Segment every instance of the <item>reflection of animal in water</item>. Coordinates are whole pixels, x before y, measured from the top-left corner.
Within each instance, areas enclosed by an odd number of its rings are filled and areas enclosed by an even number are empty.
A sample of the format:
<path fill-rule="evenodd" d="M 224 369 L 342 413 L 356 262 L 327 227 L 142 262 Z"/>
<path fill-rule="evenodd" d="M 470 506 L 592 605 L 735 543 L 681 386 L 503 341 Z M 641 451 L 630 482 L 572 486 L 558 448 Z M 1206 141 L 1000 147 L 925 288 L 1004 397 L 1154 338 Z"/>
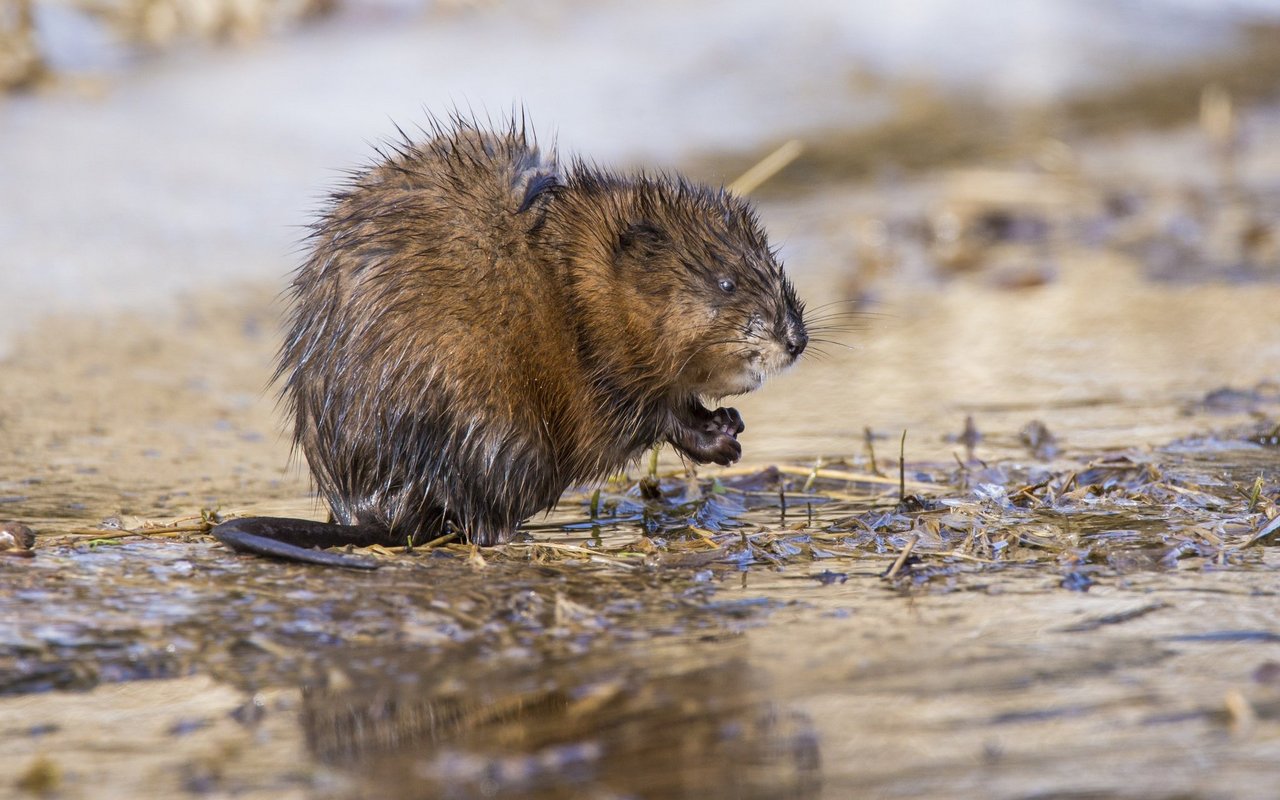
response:
<path fill-rule="evenodd" d="M 708 666 L 704 651 L 699 655 L 684 653 L 665 664 L 647 663 L 645 658 L 631 653 L 627 666 L 579 658 L 534 672 L 475 674 L 475 662 L 468 662 L 466 680 L 443 680 L 444 686 L 414 685 L 411 677 L 424 676 L 421 663 L 381 666 L 409 683 L 398 688 L 388 685 L 385 671 L 365 677 L 345 674 L 342 690 L 312 688 L 304 691 L 301 718 L 309 751 L 319 762 L 351 771 L 369 796 L 434 797 L 510 796 L 531 797 L 681 797 L 816 798 L 821 787 L 821 751 L 817 732 L 809 716 L 761 697 L 750 667 L 738 658 L 722 658 Z"/>
<path fill-rule="evenodd" d="M 295 545 L 394 543 L 439 536 L 449 527 L 479 545 L 508 541 L 524 518 L 553 506 L 566 487 L 613 473 L 663 440 L 693 462 L 733 463 L 740 455 L 741 417 L 731 408 L 706 409 L 699 398 L 745 394 L 796 360 L 808 342 L 800 305 L 748 203 L 730 194 L 666 176 L 620 176 L 577 161 L 565 169 L 539 150 L 520 124 L 493 133 L 459 118 L 448 128 L 436 124 L 427 142 L 392 144 L 378 164 L 354 176 L 313 229 L 311 255 L 293 280 L 291 326 L 277 366 L 285 398 L 294 415 L 295 439 L 337 524 L 259 517 L 222 524 L 214 534 L 234 548 L 309 560 L 333 560 L 334 554 L 309 554 Z"/>

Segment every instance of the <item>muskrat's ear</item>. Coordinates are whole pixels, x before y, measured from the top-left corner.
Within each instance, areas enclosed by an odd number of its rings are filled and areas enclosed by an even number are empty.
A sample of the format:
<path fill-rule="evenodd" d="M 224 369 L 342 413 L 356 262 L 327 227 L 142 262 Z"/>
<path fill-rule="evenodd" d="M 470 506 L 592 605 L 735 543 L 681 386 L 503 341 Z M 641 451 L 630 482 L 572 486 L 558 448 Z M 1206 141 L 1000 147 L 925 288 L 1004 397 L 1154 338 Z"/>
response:
<path fill-rule="evenodd" d="M 630 224 L 622 230 L 617 239 L 615 250 L 615 255 L 633 254 L 642 256 L 655 254 L 662 250 L 669 242 L 669 238 L 664 230 L 648 220 L 642 220 Z"/>
<path fill-rule="evenodd" d="M 544 194 L 555 189 L 560 186 L 558 176 L 553 173 L 534 173 L 529 175 L 525 187 L 523 197 L 516 211 L 517 214 L 522 214 L 531 208 Z"/>

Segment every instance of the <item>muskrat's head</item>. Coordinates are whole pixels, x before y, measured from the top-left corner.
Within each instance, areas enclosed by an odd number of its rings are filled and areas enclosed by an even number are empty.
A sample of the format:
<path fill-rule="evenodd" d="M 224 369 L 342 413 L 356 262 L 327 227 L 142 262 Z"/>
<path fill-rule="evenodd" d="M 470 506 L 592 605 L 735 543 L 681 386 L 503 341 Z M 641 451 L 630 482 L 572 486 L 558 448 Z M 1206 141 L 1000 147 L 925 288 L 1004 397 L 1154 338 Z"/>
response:
<path fill-rule="evenodd" d="M 678 181 L 643 179 L 635 184 L 629 221 L 621 229 L 613 256 L 614 276 L 648 307 L 655 340 L 661 343 L 671 388 L 679 393 L 716 397 L 742 394 L 758 388 L 767 377 L 791 366 L 805 349 L 808 339 L 801 304 L 748 204 L 732 194 Z"/>

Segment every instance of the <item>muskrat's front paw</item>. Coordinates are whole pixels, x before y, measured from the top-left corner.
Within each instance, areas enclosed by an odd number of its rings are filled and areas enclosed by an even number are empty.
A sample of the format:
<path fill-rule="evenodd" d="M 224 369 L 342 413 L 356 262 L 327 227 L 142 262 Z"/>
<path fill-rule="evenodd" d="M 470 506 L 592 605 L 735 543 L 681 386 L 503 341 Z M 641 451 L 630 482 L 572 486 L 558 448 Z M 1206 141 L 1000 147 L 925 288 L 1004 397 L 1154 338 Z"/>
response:
<path fill-rule="evenodd" d="M 722 466 L 731 464 L 741 458 L 742 448 L 735 436 L 745 429 L 741 416 L 734 408 L 719 408 L 712 412 L 707 410 L 699 404 L 689 410 L 677 423 L 668 438 L 683 454 L 699 463 L 714 463 Z"/>
<path fill-rule="evenodd" d="M 741 444 L 729 434 L 721 433 L 705 433 L 700 435 L 696 441 L 677 444 L 677 448 L 685 455 L 691 458 L 698 463 L 713 463 L 723 466 L 731 464 L 739 459 L 742 451 Z"/>
<path fill-rule="evenodd" d="M 725 433 L 716 437 L 712 444 L 708 449 L 708 456 L 705 460 L 722 466 L 726 466 L 735 462 L 741 457 L 742 449 L 741 444 L 731 435 Z"/>
<path fill-rule="evenodd" d="M 733 463 L 740 458 L 742 450 L 741 445 L 732 434 L 724 432 L 718 427 L 711 427 L 709 422 L 708 428 L 704 430 L 687 429 L 669 439 L 681 453 L 699 463 L 713 463 L 724 466 Z"/>
<path fill-rule="evenodd" d="M 734 438 L 745 430 L 745 425 L 739 412 L 733 408 L 725 408 L 721 407 L 712 412 L 711 419 L 716 425 L 719 431 Z"/>

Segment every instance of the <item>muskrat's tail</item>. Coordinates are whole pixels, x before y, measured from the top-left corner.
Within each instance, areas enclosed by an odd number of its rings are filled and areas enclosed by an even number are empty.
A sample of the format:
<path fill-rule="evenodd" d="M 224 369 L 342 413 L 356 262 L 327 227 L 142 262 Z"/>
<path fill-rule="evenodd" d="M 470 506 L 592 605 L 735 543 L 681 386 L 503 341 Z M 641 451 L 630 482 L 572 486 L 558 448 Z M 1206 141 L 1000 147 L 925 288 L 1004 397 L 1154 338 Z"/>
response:
<path fill-rule="evenodd" d="M 313 548 L 353 545 L 358 547 L 386 543 L 389 532 L 386 527 L 376 523 L 367 522 L 354 525 L 346 525 L 280 517 L 249 517 L 221 523 L 211 530 L 212 535 L 225 545 L 238 551 L 304 563 L 370 570 L 379 568 L 383 564 L 379 560 L 350 554 L 329 552 Z"/>

